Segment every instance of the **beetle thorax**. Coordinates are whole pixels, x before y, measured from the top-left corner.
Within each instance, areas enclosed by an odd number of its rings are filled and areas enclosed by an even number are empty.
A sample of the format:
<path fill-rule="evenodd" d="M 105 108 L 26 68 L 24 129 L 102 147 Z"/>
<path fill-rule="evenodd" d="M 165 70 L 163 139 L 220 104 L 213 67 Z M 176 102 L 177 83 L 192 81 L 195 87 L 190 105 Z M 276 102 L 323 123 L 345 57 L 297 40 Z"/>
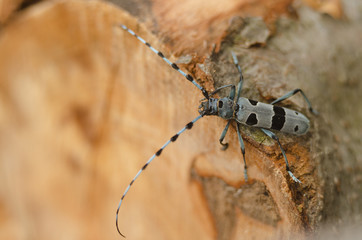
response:
<path fill-rule="evenodd" d="M 234 110 L 233 105 L 234 107 L 234 102 L 229 98 L 226 97 L 224 98 L 219 99 L 217 105 L 218 109 L 218 113 L 217 115 L 225 119 L 232 119 L 234 115 Z"/>

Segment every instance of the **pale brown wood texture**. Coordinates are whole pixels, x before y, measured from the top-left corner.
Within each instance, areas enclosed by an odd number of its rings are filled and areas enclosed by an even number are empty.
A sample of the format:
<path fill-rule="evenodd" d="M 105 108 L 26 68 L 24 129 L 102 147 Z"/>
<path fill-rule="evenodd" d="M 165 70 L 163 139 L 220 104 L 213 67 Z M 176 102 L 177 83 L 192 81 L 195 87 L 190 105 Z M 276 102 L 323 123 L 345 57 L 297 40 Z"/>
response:
<path fill-rule="evenodd" d="M 6 22 L 10 17 L 15 10 L 16 12 L 17 7 L 24 1 L 21 0 L 1 0 L 0 3 L 0 24 L 2 24 Z"/>
<path fill-rule="evenodd" d="M 301 96 L 296 96 L 281 104 L 305 113 L 311 120 L 310 133 L 300 137 L 278 133 L 293 171 L 303 184 L 295 184 L 286 173 L 284 161 L 278 146 L 256 129 L 242 127 L 250 181 L 244 182 L 242 158 L 234 124 L 230 128 L 225 140 L 230 144 L 226 151 L 222 151 L 218 140 L 227 121 L 214 117 L 204 117 L 161 153 L 133 185 L 120 210 L 119 223 L 122 232 L 131 239 L 306 239 L 312 235 L 325 236 L 318 231 L 326 222 L 336 230 L 347 221 L 357 224 L 361 211 L 361 128 L 362 116 L 360 102 L 361 85 L 359 80 L 362 75 L 360 41 L 362 37 L 360 5 L 357 0 L 345 5 L 344 13 L 340 1 L 305 1 L 328 16 L 291 1 L 183 1 L 112 1 L 115 5 L 104 1 L 43 1 L 16 13 L 2 27 L 0 37 L 0 239 L 114 239 L 119 237 L 115 227 L 115 211 L 125 188 L 151 155 L 187 123 L 198 115 L 197 108 L 202 95 L 199 90 L 132 36 L 116 25 L 122 22 L 178 64 L 209 91 L 226 84 L 236 84 L 239 76 L 231 57 L 231 50 L 237 54 L 244 73 L 243 96 L 268 103 L 295 88 L 302 88 L 320 113 L 318 117 L 309 114 Z M 342 22 L 338 17 L 344 17 L 349 22 Z"/>

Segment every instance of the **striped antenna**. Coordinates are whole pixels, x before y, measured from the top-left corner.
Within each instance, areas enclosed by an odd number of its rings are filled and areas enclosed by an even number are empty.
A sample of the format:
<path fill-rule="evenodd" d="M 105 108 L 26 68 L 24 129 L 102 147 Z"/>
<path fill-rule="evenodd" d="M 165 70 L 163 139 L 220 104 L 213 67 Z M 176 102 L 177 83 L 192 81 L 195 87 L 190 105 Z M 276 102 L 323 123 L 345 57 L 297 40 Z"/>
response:
<path fill-rule="evenodd" d="M 130 29 L 124 25 L 120 23 L 120 27 L 135 37 L 140 41 L 146 45 L 148 47 L 174 69 L 178 71 L 180 73 L 189 81 L 193 84 L 200 90 L 201 90 L 206 99 L 210 99 L 209 98 L 207 91 L 196 82 L 190 74 L 187 74 L 181 70 L 180 69 L 177 65 L 166 58 L 163 53 L 159 51 L 154 48 L 147 42 L 142 38 L 140 37 Z"/>
<path fill-rule="evenodd" d="M 243 84 L 243 76 L 242 71 L 237 58 L 234 52 L 232 50 L 231 52 L 233 59 L 235 65 L 238 70 L 239 74 L 239 81 L 238 86 L 236 99 L 239 99 L 241 91 Z"/>
<path fill-rule="evenodd" d="M 172 137 L 155 153 L 146 163 L 138 172 L 136 175 L 127 187 L 125 191 L 122 196 L 117 209 L 116 214 L 116 225 L 118 233 L 122 236 L 125 237 L 120 231 L 119 229 L 118 222 L 118 218 L 119 210 L 121 206 L 122 202 L 132 185 L 139 176 L 146 168 L 155 158 L 156 157 L 160 156 L 162 152 L 166 147 L 169 144 L 176 141 L 180 134 L 182 134 L 184 131 L 192 128 L 194 123 L 204 116 L 203 115 L 199 115 L 199 116 L 187 124 L 186 124 L 184 128 L 183 128 Z"/>

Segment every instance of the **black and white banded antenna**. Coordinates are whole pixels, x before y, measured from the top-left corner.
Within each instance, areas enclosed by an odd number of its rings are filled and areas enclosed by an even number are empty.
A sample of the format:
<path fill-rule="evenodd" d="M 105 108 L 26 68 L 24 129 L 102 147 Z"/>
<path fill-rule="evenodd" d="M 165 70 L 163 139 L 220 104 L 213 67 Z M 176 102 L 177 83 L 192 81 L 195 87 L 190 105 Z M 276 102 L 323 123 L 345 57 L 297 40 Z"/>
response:
<path fill-rule="evenodd" d="M 192 128 L 194 123 L 204 116 L 204 114 L 200 114 L 200 115 L 190 122 L 183 128 L 172 137 L 153 155 L 151 157 L 146 163 L 138 172 L 129 184 L 126 189 L 122 196 L 117 209 L 116 214 L 116 225 L 118 233 L 122 236 L 125 237 L 121 232 L 118 225 L 118 220 L 119 210 L 124 199 L 126 195 L 135 181 L 139 176 L 146 168 L 156 157 L 160 156 L 162 152 L 166 147 L 169 144 L 176 141 L 179 135 L 183 133 L 184 131 Z M 147 42 L 136 34 L 133 31 L 121 23 L 119 26 L 142 42 L 174 69 L 181 73 L 184 77 L 198 88 L 202 93 L 206 99 L 209 99 L 209 95 L 207 91 L 195 81 L 191 75 L 184 72 L 174 63 L 165 57 L 163 53 L 159 51 L 154 48 Z"/>
<path fill-rule="evenodd" d="M 146 41 L 124 25 L 122 24 L 119 25 L 119 26 L 129 33 L 135 37 L 140 41 L 146 45 L 148 47 L 174 69 L 178 71 L 181 74 L 189 81 L 199 89 L 202 93 L 206 99 L 209 99 L 209 96 L 207 91 L 201 86 L 196 82 L 190 74 L 187 74 L 180 69 L 177 64 L 172 62 L 164 56 L 164 54 L 153 47 Z"/>
<path fill-rule="evenodd" d="M 160 156 L 162 152 L 171 142 L 175 142 L 182 133 L 186 130 L 188 130 L 192 128 L 194 123 L 204 116 L 200 115 L 187 124 L 178 132 L 167 141 L 156 153 L 152 155 L 152 156 L 146 163 L 138 172 L 136 175 L 129 184 L 126 189 L 122 196 L 117 209 L 116 214 L 116 225 L 118 233 L 122 236 L 125 237 L 120 231 L 118 224 L 118 220 L 119 210 L 121 206 L 122 202 L 132 185 L 139 176 L 146 168 L 156 157 Z"/>

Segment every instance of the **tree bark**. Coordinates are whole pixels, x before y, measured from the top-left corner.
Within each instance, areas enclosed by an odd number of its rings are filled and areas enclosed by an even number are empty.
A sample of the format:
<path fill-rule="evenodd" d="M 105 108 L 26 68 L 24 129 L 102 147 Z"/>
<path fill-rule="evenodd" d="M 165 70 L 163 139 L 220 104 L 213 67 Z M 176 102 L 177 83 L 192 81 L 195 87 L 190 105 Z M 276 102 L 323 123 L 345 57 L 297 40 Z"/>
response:
<path fill-rule="evenodd" d="M 245 143 L 249 182 L 244 182 L 243 163 L 234 123 L 225 136 L 230 148 L 223 152 L 218 140 L 227 122 L 217 117 L 204 117 L 163 151 L 132 186 L 120 208 L 119 223 L 122 232 L 131 239 L 306 239 L 311 236 L 330 237 L 322 228 L 336 228 L 335 237 L 342 233 L 346 223 L 359 224 L 362 206 L 361 197 L 362 161 L 361 157 L 362 111 L 360 96 L 362 89 L 359 79 L 362 75 L 360 43 L 362 39 L 361 14 L 362 4 L 357 1 L 305 1 L 311 8 L 285 0 L 269 1 L 192 1 L 116 1 L 107 2 L 75 1 L 45 1 L 13 14 L 2 28 L 0 38 L 0 163 L 0 209 L 1 239 L 56 239 L 60 238 L 105 239 L 118 237 L 115 227 L 115 211 L 124 190 L 140 168 L 167 140 L 198 115 L 197 108 L 202 95 L 200 91 L 147 47 L 118 26 L 124 24 L 189 73 L 208 91 L 227 84 L 237 84 L 240 76 L 232 60 L 231 50 L 238 56 L 244 77 L 242 96 L 267 103 L 296 88 L 302 88 L 320 115 L 310 114 L 302 97 L 297 95 L 279 104 L 303 112 L 310 119 L 311 129 L 305 136 L 299 136 L 277 133 L 293 171 L 302 183 L 295 183 L 286 172 L 284 160 L 278 145 L 256 128 L 240 127 Z M 227 90 L 217 96 L 227 96 Z"/>

